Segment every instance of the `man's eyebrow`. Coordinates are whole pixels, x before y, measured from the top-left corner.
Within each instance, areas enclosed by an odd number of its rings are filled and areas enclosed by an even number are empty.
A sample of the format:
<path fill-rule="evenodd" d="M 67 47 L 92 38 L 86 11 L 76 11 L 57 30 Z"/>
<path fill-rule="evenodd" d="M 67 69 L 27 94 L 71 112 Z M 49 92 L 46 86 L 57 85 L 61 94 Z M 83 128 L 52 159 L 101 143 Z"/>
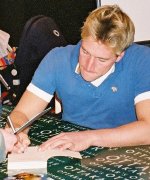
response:
<path fill-rule="evenodd" d="M 95 57 L 97 58 L 105 60 L 109 60 L 109 58 L 99 57 Z"/>
<path fill-rule="evenodd" d="M 95 56 L 93 57 L 105 60 L 109 60 L 109 58 L 99 57 L 95 57 Z M 81 48 L 89 54 L 93 56 L 93 55 L 86 50 L 83 46 L 82 44 Z"/>
<path fill-rule="evenodd" d="M 81 47 L 82 49 L 86 51 L 86 52 L 90 54 L 82 45 Z"/>

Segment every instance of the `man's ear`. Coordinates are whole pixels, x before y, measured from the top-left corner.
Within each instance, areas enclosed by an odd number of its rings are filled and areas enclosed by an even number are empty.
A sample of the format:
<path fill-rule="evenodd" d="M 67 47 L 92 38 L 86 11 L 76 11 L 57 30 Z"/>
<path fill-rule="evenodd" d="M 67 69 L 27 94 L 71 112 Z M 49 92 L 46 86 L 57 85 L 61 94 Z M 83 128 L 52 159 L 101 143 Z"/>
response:
<path fill-rule="evenodd" d="M 117 57 L 116 62 L 119 62 L 122 58 L 124 56 L 125 52 L 124 51 Z"/>

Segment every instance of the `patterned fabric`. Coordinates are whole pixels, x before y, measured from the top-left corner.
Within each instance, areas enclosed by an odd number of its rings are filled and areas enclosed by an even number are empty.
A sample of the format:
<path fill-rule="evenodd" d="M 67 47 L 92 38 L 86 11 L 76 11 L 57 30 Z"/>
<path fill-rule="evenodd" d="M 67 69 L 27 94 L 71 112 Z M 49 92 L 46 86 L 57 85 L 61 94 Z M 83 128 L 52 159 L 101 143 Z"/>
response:
<path fill-rule="evenodd" d="M 12 104 L 11 101 L 13 101 L 13 96 L 15 88 L 17 88 L 16 83 L 17 78 L 18 80 L 18 74 L 14 64 L 16 56 L 16 47 L 12 47 L 14 48 L 9 48 L 9 50 L 7 56 L 0 58 L 0 81 L 2 85 L 1 88 L 2 93 L 1 96 L 1 100 L 3 104 Z"/>
<path fill-rule="evenodd" d="M 13 47 L 11 52 L 9 52 L 7 56 L 0 58 L 0 70 L 2 70 L 6 68 L 7 66 L 13 64 L 16 56 L 16 47 Z"/>

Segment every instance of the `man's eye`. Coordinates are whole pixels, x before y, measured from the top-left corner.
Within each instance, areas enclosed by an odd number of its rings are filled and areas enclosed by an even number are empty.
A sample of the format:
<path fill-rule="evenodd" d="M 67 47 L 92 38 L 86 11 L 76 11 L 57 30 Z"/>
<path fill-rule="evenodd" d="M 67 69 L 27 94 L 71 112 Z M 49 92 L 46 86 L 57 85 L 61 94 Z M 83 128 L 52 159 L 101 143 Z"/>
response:
<path fill-rule="evenodd" d="M 101 62 L 105 62 L 107 61 L 101 58 L 95 58 L 99 61 Z"/>

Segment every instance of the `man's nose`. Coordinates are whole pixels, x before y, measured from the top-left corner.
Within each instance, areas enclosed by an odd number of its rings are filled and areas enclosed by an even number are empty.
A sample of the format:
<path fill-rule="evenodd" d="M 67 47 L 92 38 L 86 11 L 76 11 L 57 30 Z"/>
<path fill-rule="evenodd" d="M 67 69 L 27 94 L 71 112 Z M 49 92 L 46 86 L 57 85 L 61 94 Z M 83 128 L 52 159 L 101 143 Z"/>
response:
<path fill-rule="evenodd" d="M 91 56 L 88 60 L 86 66 L 87 71 L 92 71 L 94 68 L 94 57 Z"/>

